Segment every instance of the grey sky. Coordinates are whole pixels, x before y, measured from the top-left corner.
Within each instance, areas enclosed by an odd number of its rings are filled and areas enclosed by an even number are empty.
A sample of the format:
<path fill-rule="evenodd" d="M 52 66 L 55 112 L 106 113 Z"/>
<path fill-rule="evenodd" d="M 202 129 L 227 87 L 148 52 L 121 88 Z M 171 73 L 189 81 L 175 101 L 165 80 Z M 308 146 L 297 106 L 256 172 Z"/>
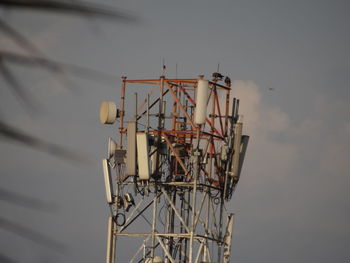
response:
<path fill-rule="evenodd" d="M 194 77 L 199 74 L 212 75 L 220 62 L 220 71 L 235 80 L 233 93 L 240 97 L 246 123 L 246 131 L 251 137 L 242 178 L 232 201 L 231 206 L 236 215 L 232 258 L 233 262 L 345 262 L 348 257 L 347 245 L 350 241 L 349 177 L 348 164 L 350 153 L 350 99 L 349 94 L 350 58 L 350 4 L 346 1 L 315 0 L 275 1 L 260 0 L 222 1 L 129 1 L 102 1 L 127 10 L 141 18 L 138 24 L 115 23 L 111 21 L 58 15 L 44 15 L 27 12 L 2 12 L 0 16 L 27 36 L 52 58 L 69 63 L 82 65 L 115 75 L 115 83 L 99 83 L 72 78 L 68 78 L 77 88 L 73 91 L 64 89 L 48 73 L 32 69 L 13 67 L 20 79 L 40 103 L 40 113 L 33 116 L 28 115 L 6 88 L 0 77 L 0 112 L 5 120 L 35 135 L 89 155 L 94 162 L 89 166 L 70 163 L 18 145 L 0 141 L 1 187 L 55 203 L 59 207 L 56 213 L 37 211 L 1 202 L 1 217 L 29 227 L 56 239 L 66 245 L 67 251 L 63 255 L 0 229 L 0 241 L 1 253 L 20 262 L 103 262 L 105 255 L 106 225 L 108 213 L 101 174 L 100 159 L 106 155 L 108 136 L 114 136 L 115 127 L 99 125 L 98 110 L 100 101 L 107 99 L 118 101 L 120 76 L 126 75 L 130 78 L 159 77 L 163 57 L 167 65 L 167 75 L 174 76 L 177 62 L 179 77 Z M 0 35 L 1 49 L 19 50 L 12 42 Z"/>

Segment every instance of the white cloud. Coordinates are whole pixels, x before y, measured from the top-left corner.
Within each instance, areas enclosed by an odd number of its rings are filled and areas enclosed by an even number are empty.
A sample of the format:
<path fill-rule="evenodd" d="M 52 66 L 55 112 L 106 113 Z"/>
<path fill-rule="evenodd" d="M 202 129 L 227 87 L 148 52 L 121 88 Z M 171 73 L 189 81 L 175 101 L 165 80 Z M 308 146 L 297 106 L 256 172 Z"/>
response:
<path fill-rule="evenodd" d="M 346 135 L 350 135 L 350 122 L 345 122 L 344 124 L 345 132 L 348 134 Z"/>
<path fill-rule="evenodd" d="M 239 113 L 244 115 L 244 127 L 245 133 L 251 136 L 250 145 L 248 146 L 247 161 L 245 171 L 249 172 L 252 180 L 257 181 L 262 183 L 267 177 L 282 178 L 288 174 L 291 170 L 297 157 L 298 151 L 297 147 L 292 143 L 284 141 L 284 142 L 276 140 L 274 136 L 287 132 L 291 127 L 288 115 L 280 108 L 270 105 L 265 104 L 262 100 L 261 94 L 256 84 L 251 81 L 233 81 L 232 93 L 236 98 L 240 99 L 240 106 Z"/>
<path fill-rule="evenodd" d="M 350 151 L 350 126 L 349 122 L 344 122 L 343 124 L 337 127 L 333 125 L 328 128 L 332 131 L 322 140 L 324 146 L 321 154 L 320 167 L 320 172 L 333 176 L 347 176 L 348 174 L 349 161 Z"/>
<path fill-rule="evenodd" d="M 285 131 L 290 127 L 288 115 L 280 109 L 280 108 L 263 103 L 261 94 L 257 86 L 254 82 L 250 81 L 245 81 L 239 80 L 233 82 L 232 91 L 232 95 L 240 100 L 240 114 L 244 115 L 245 129 L 246 133 L 261 135 L 262 132 L 265 135 L 269 133 L 277 133 Z"/>
<path fill-rule="evenodd" d="M 296 168 L 306 169 L 301 167 L 311 161 L 313 166 L 317 169 L 319 173 L 344 173 L 347 169 L 348 158 L 350 155 L 350 121 L 344 121 L 342 122 L 331 117 L 336 116 L 340 109 L 345 110 L 345 102 L 334 99 L 330 99 L 320 93 L 314 100 L 310 102 L 317 110 L 315 115 L 309 114 L 305 115 L 305 119 L 295 125 L 290 122 L 291 117 L 279 107 L 265 103 L 262 99 L 261 93 L 257 85 L 251 81 L 233 81 L 232 94 L 236 97 L 240 99 L 240 114 L 244 114 L 244 121 L 245 133 L 251 136 L 251 139 L 246 159 L 250 160 L 248 166 L 252 165 L 256 168 L 247 167 L 251 173 L 265 174 L 267 176 L 282 177 L 289 174 L 293 174 Z M 331 118 L 327 121 L 327 116 Z"/>

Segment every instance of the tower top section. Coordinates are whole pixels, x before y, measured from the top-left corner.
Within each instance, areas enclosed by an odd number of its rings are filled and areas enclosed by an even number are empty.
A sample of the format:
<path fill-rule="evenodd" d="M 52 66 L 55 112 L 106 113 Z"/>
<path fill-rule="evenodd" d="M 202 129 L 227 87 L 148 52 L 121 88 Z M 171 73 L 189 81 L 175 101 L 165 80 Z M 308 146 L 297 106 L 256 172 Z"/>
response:
<path fill-rule="evenodd" d="M 243 119 L 239 112 L 239 100 L 233 97 L 230 78 L 214 72 L 211 81 L 202 76 L 187 79 L 167 78 L 134 80 L 122 77 L 119 104 L 109 101 L 102 102 L 100 112 L 100 121 L 104 124 L 117 124 L 116 141 L 109 139 L 107 157 L 102 161 L 103 167 L 107 202 L 110 206 L 112 214 L 108 222 L 109 227 L 107 253 L 107 263 L 128 262 L 124 257 L 128 251 L 123 250 L 123 255 L 119 257 L 115 250 L 117 237 L 119 245 L 123 238 L 142 238 L 142 243 L 135 247 L 135 254 L 130 256 L 130 262 L 149 262 L 180 263 L 212 262 L 229 263 L 233 221 L 233 215 L 225 212 L 224 205 L 230 200 L 240 178 L 244 158 L 248 143 L 249 137 L 242 134 Z"/>

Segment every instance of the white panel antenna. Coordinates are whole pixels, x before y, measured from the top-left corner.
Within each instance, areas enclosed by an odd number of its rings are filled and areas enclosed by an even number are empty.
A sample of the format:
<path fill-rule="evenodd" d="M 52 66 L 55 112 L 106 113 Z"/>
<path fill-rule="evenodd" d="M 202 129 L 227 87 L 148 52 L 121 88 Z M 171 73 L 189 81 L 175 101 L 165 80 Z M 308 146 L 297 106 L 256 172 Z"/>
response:
<path fill-rule="evenodd" d="M 140 132 L 136 134 L 137 140 L 137 150 L 138 170 L 139 176 L 141 180 L 149 180 L 150 176 L 149 157 L 148 137 L 147 133 L 141 132 Z"/>
<path fill-rule="evenodd" d="M 243 118 L 242 114 L 241 116 L 240 114 L 237 122 L 235 126 L 234 145 L 234 153 L 232 159 L 232 176 L 238 178 L 239 176 L 238 172 L 239 168 L 239 163 L 241 147 L 242 130 L 243 122 L 242 124 Z"/>
<path fill-rule="evenodd" d="M 117 148 L 117 143 L 111 138 L 109 138 L 108 145 L 108 151 L 107 155 L 109 160 L 111 157 L 115 156 L 115 152 Z"/>
<path fill-rule="evenodd" d="M 157 153 L 157 149 L 156 151 L 157 147 L 155 146 L 151 146 L 151 153 L 149 154 L 153 154 L 151 156 L 151 174 L 154 174 L 156 171 L 157 166 L 156 163 Z"/>
<path fill-rule="evenodd" d="M 110 168 L 109 164 L 107 159 L 103 159 L 102 161 L 104 178 L 105 188 L 107 202 L 110 204 L 112 204 L 114 200 L 113 199 L 113 187 L 111 175 Z"/>
<path fill-rule="evenodd" d="M 230 261 L 231 242 L 233 233 L 233 227 L 234 221 L 233 214 L 229 214 L 227 219 L 227 223 L 226 232 L 224 238 L 224 259 L 223 263 L 229 263 Z"/>
<path fill-rule="evenodd" d="M 131 176 L 136 175 L 136 122 L 132 121 L 127 123 L 127 144 L 126 171 L 126 175 L 127 175 Z"/>
<path fill-rule="evenodd" d="M 245 156 L 245 154 L 247 150 L 249 139 L 250 137 L 246 135 L 243 135 L 242 138 L 241 142 L 241 146 L 240 153 L 239 162 L 238 177 L 240 177 L 241 171 L 242 169 Z"/>

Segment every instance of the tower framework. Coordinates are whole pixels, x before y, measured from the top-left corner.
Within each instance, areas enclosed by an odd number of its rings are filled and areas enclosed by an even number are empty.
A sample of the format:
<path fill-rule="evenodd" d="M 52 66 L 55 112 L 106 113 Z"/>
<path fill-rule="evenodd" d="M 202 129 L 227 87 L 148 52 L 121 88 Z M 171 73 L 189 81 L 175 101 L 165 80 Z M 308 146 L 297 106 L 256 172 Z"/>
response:
<path fill-rule="evenodd" d="M 118 118 L 118 143 L 110 139 L 108 156 L 103 162 L 107 200 L 111 209 L 111 215 L 108 220 L 108 235 L 106 263 L 143 262 L 185 263 L 230 262 L 231 241 L 233 226 L 233 214 L 227 211 L 225 204 L 229 202 L 239 180 L 249 137 L 242 134 L 242 117 L 238 114 L 239 100 L 235 98 L 231 99 L 231 80 L 215 72 L 212 80 L 206 81 L 203 76 L 193 79 L 169 79 L 163 76 L 158 79 L 130 80 L 122 77 L 120 104 L 119 109 L 113 102 L 102 102 L 100 117 L 102 123 L 111 124 Z M 125 114 L 126 103 L 134 109 L 132 114 Z"/>

